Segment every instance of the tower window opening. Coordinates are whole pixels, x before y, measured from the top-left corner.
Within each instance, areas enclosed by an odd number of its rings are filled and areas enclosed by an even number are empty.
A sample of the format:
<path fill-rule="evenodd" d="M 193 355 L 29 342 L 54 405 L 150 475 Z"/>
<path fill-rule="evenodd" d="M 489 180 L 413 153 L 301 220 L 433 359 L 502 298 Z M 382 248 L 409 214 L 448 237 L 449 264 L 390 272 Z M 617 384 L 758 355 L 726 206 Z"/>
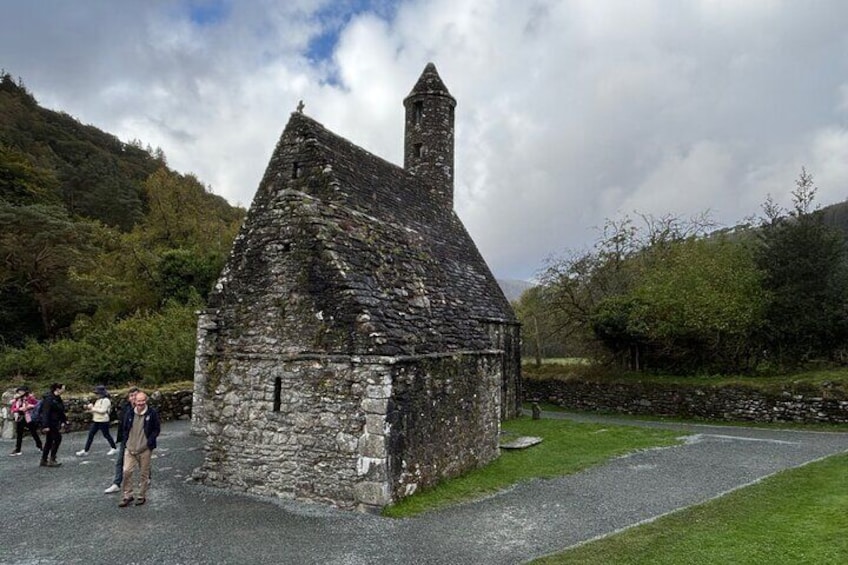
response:
<path fill-rule="evenodd" d="M 414 157 L 419 158 L 423 157 L 423 144 L 421 143 L 417 143 L 413 144 L 413 153 Z"/>
<path fill-rule="evenodd" d="M 301 177 L 302 173 L 302 167 L 300 163 L 296 162 L 294 162 L 292 168 L 292 179 L 297 179 Z"/>
<path fill-rule="evenodd" d="M 279 412 L 281 408 L 281 389 L 282 381 L 281 377 L 276 377 L 274 383 L 273 412 Z"/>
<path fill-rule="evenodd" d="M 423 101 L 416 101 L 413 106 L 414 120 L 414 125 L 420 125 L 422 120 L 423 112 Z"/>

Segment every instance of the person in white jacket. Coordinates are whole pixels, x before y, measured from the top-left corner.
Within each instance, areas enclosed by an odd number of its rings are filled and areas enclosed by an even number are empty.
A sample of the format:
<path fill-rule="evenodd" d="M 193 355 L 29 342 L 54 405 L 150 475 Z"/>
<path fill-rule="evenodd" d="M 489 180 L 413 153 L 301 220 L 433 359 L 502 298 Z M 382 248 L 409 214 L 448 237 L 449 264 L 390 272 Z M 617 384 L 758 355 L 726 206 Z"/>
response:
<path fill-rule="evenodd" d="M 110 433 L 110 420 L 111 400 L 107 390 L 102 384 L 95 387 L 94 392 L 98 395 L 98 399 L 94 403 L 90 403 L 85 406 L 87 411 L 92 413 L 92 424 L 90 428 L 84 450 L 76 452 L 77 457 L 87 456 L 94 438 L 99 430 L 111 446 L 106 455 L 114 455 L 117 451 L 117 447 L 115 442 Z"/>

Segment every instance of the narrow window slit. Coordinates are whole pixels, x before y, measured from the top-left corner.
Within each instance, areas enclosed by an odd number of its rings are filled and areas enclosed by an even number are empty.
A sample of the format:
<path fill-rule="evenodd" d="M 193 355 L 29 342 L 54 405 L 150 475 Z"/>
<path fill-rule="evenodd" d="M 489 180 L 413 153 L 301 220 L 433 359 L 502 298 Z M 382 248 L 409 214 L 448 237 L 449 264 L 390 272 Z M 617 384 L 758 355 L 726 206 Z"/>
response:
<path fill-rule="evenodd" d="M 274 389 L 273 412 L 279 412 L 281 408 L 281 389 L 282 381 L 281 377 L 276 377 L 274 383 Z"/>
<path fill-rule="evenodd" d="M 423 101 L 414 102 L 413 108 L 414 112 L 414 125 L 420 125 L 422 120 L 423 112 Z"/>

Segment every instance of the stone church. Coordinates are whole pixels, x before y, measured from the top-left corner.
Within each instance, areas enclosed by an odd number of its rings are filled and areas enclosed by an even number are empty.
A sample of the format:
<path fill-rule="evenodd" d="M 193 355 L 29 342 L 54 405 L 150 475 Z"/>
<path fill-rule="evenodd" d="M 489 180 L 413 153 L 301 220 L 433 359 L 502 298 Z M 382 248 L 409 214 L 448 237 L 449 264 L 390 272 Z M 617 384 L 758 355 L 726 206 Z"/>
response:
<path fill-rule="evenodd" d="M 205 436 L 205 458 L 194 477 L 206 484 L 258 494 L 333 504 L 344 509 L 377 510 L 425 487 L 483 465 L 497 458 L 500 420 L 517 415 L 520 399 L 519 323 L 505 297 L 453 208 L 455 101 L 430 62 L 405 100 L 404 168 L 391 164 L 326 129 L 299 109 L 292 114 L 275 149 L 221 277 L 199 319 L 192 430 Z"/>

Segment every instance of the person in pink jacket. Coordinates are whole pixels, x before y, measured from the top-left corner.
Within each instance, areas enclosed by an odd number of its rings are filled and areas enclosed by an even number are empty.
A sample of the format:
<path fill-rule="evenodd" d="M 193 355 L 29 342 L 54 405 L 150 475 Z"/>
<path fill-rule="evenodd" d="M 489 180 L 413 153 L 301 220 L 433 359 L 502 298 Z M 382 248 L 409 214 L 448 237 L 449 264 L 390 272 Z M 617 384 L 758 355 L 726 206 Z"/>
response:
<path fill-rule="evenodd" d="M 42 449 L 42 442 L 38 433 L 37 423 L 33 422 L 31 417 L 31 413 L 38 401 L 28 388 L 24 386 L 16 389 L 14 398 L 11 404 L 11 411 L 15 422 L 16 436 L 16 446 L 9 456 L 17 456 L 21 455 L 22 442 L 25 429 L 29 431 L 34 440 L 40 452 Z"/>

